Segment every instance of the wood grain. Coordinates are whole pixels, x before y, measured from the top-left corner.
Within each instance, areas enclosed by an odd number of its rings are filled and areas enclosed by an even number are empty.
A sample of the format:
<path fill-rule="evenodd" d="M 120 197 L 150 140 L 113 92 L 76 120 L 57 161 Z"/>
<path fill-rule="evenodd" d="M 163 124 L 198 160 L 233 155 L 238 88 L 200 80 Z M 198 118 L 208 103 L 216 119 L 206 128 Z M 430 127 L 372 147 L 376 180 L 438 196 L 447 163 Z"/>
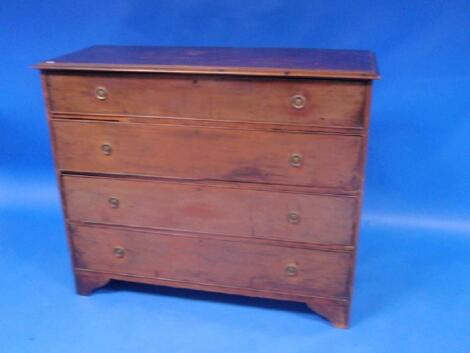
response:
<path fill-rule="evenodd" d="M 373 79 L 378 79 L 379 75 L 374 54 L 368 51 L 350 50 L 337 50 L 298 48 L 219 48 L 197 47 L 147 47 L 125 46 L 94 46 L 64 56 L 48 60 L 35 66 L 42 70 L 103 71 L 150 72 L 192 73 L 261 76 L 320 77 L 338 78 Z"/>
<path fill-rule="evenodd" d="M 134 124 L 102 122 L 61 121 L 55 120 L 52 124 L 57 147 L 57 161 L 59 169 L 78 172 L 116 173 L 146 175 L 176 178 L 235 181 L 327 187 L 350 191 L 358 188 L 360 184 L 361 172 L 360 158 L 361 138 L 356 136 L 346 136 L 302 134 L 274 132 L 245 131 L 177 126 Z M 290 159 L 293 154 L 302 155 L 302 167 L 294 167 L 290 165 Z M 112 153 L 106 156 L 101 149 L 103 143 L 112 146 Z"/>
<path fill-rule="evenodd" d="M 295 193 L 263 191 L 156 181 L 72 176 L 62 176 L 65 195 L 65 201 L 69 209 L 68 216 L 71 221 L 79 221 L 187 231 L 242 237 L 251 237 L 324 244 L 351 245 L 355 228 L 356 199 L 352 197 L 343 197 L 299 194 Z M 291 212 L 299 215 L 299 223 L 293 223 L 287 218 Z M 110 197 L 118 200 L 116 204 L 110 204 Z"/>
<path fill-rule="evenodd" d="M 86 295 L 114 279 L 191 289 L 305 302 L 309 307 L 341 328 L 348 327 L 362 197 L 371 98 L 372 80 L 379 77 L 374 55 L 366 51 L 303 49 L 180 48 L 96 46 L 39 64 L 49 121 L 78 294 Z"/>
<path fill-rule="evenodd" d="M 160 286 L 224 293 L 229 294 L 262 298 L 270 298 L 280 300 L 297 301 L 306 303 L 308 307 L 331 322 L 336 328 L 347 328 L 349 315 L 350 300 L 343 298 L 321 297 L 300 293 L 288 293 L 258 289 L 241 288 L 211 284 L 205 284 L 142 276 L 105 272 L 101 272 L 85 269 L 76 269 L 75 274 L 78 280 L 84 282 L 90 289 L 87 293 L 81 295 L 89 295 L 93 290 L 106 285 L 106 281 L 100 282 L 101 279 L 106 280 L 112 279 L 129 282 L 144 283 Z"/>
<path fill-rule="evenodd" d="M 224 76 L 128 74 L 92 74 L 72 75 L 64 72 L 63 74 L 49 74 L 47 79 L 52 112 L 84 114 L 97 113 L 102 114 L 131 115 L 179 118 L 206 119 L 220 121 L 263 122 L 292 124 L 302 126 L 361 127 L 365 100 L 366 81 L 314 80 L 294 80 L 239 78 L 228 78 Z M 305 98 L 304 108 L 298 109 L 293 107 L 292 100 L 297 94 Z M 109 92 L 105 100 L 97 100 L 95 91 L 97 87 L 103 87 Z"/>
<path fill-rule="evenodd" d="M 114 273 L 127 274 L 207 284 L 214 284 L 232 287 L 269 290 L 288 293 L 296 293 L 339 298 L 348 297 L 348 283 L 350 252 L 335 252 L 307 250 L 211 239 L 165 235 L 153 233 L 85 226 L 75 226 L 72 239 L 75 249 L 75 260 L 78 268 Z M 295 266 L 297 273 L 290 277 L 286 272 L 286 266 Z M 115 255 L 115 248 L 123 249 L 122 258 Z"/>

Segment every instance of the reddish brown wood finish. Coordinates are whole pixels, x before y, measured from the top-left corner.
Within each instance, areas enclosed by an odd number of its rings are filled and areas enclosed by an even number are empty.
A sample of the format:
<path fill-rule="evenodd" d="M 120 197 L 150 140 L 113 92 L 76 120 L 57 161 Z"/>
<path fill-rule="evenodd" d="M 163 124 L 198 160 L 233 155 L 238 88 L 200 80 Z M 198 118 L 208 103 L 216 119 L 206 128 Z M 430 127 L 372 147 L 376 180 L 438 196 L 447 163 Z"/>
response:
<path fill-rule="evenodd" d="M 361 138 L 357 136 L 340 136 L 324 134 L 313 135 L 309 134 L 234 130 L 180 126 L 173 126 L 103 122 L 62 121 L 56 120 L 52 124 L 57 146 L 57 164 L 60 169 L 69 171 L 132 174 L 188 179 L 219 180 L 291 185 L 315 186 L 349 191 L 358 189 L 361 177 L 360 152 L 361 148 Z M 302 158 L 301 167 L 291 166 L 290 157 L 298 153 Z M 106 155 L 101 149 L 103 145 L 111 145 L 112 153 Z"/>
<path fill-rule="evenodd" d="M 40 64 L 56 161 L 70 244 L 78 294 L 87 295 L 113 279 L 285 300 L 301 301 L 340 328 L 348 325 L 362 190 L 372 79 L 378 78 L 374 55 L 368 52 L 294 49 L 104 47 L 95 47 Z M 292 97 L 300 94 L 301 106 L 293 107 Z M 289 222 L 288 214 L 295 212 L 294 222 Z"/>
<path fill-rule="evenodd" d="M 81 271 L 75 268 L 75 275 L 76 289 L 77 293 L 84 296 L 89 295 L 96 289 L 104 286 L 110 281 L 110 277 L 105 274 L 97 272 L 85 271 Z"/>
<path fill-rule="evenodd" d="M 210 186 L 142 180 L 69 176 L 63 176 L 63 182 L 66 202 L 68 206 L 70 220 L 77 221 L 179 230 L 220 235 L 230 235 L 240 237 L 250 237 L 323 244 L 352 245 L 356 215 L 356 198 L 253 190 L 216 186 Z"/>
<path fill-rule="evenodd" d="M 279 292 L 258 290 L 243 288 L 229 287 L 188 282 L 183 282 L 170 279 L 161 279 L 153 277 L 145 277 L 132 275 L 113 273 L 105 273 L 96 271 L 81 269 L 75 269 L 75 275 L 78 280 L 85 281 L 86 285 L 91 286 L 90 292 L 80 295 L 89 295 L 92 291 L 101 287 L 107 284 L 107 282 L 100 284 L 99 281 L 94 281 L 94 278 L 105 278 L 108 280 L 113 279 L 130 282 L 146 283 L 156 285 L 207 291 L 210 292 L 218 292 L 245 296 L 283 300 L 305 302 L 309 308 L 330 321 L 336 328 L 347 328 L 350 302 L 348 299 L 341 299 L 306 296 L 298 293 L 283 293 Z"/>
<path fill-rule="evenodd" d="M 93 74 L 73 75 L 65 73 L 52 75 L 47 79 L 51 110 L 58 113 L 131 115 L 235 121 L 282 123 L 301 125 L 352 127 L 361 127 L 365 102 L 366 81 L 316 80 L 303 80 L 237 78 L 223 76 L 130 74 Z M 292 100 L 297 94 L 305 98 L 304 106 L 300 108 L 293 107 Z M 100 86 L 107 90 L 106 99 L 101 100 L 96 98 L 96 90 Z"/>
<path fill-rule="evenodd" d="M 346 301 L 342 302 L 335 302 L 334 304 L 330 301 L 318 298 L 310 300 L 306 302 L 307 306 L 312 310 L 317 313 L 331 321 L 335 327 L 344 329 L 348 327 L 349 323 L 349 319 L 350 303 Z"/>
<path fill-rule="evenodd" d="M 74 53 L 40 63 L 37 68 L 44 70 L 101 71 L 173 73 L 220 74 L 231 75 L 267 76 L 313 77 L 344 78 L 371 80 L 379 78 L 374 54 L 368 51 L 309 49 L 259 48 L 218 48 L 196 47 L 191 48 L 116 46 L 94 46 Z"/>
<path fill-rule="evenodd" d="M 263 244 L 252 244 L 240 241 L 228 241 L 196 236 L 175 236 L 118 229 L 101 228 L 85 226 L 75 226 L 72 239 L 75 250 L 75 263 L 78 268 L 108 273 L 129 274 L 139 276 L 203 284 L 288 293 L 296 293 L 309 296 L 344 298 L 350 297 L 348 284 L 350 252 L 323 251 L 274 246 Z M 289 265 L 293 268 L 295 273 L 288 272 Z M 116 254 L 116 249 L 121 249 L 122 253 Z"/>

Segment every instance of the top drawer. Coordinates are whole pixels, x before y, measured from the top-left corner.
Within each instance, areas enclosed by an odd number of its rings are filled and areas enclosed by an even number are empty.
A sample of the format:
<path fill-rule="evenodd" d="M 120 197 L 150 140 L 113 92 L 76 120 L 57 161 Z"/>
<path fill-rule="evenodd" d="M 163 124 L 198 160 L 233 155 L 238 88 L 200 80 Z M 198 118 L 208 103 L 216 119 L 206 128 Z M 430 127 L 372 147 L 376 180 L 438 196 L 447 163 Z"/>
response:
<path fill-rule="evenodd" d="M 104 73 L 95 74 L 91 73 L 73 74 L 62 73 L 47 75 L 46 83 L 48 88 L 50 110 L 57 113 L 100 114 L 156 116 L 227 121 L 249 122 L 358 128 L 362 126 L 366 99 L 367 83 L 362 81 L 296 79 L 252 78 L 194 75 L 188 75 Z"/>

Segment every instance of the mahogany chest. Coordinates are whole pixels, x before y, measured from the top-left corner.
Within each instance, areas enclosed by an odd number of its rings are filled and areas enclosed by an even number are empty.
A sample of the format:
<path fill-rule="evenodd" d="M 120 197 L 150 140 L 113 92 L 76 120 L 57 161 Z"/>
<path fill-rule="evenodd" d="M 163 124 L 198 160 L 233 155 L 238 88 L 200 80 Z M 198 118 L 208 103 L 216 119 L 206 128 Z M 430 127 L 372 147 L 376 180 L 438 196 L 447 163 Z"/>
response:
<path fill-rule="evenodd" d="M 314 311 L 330 320 L 336 327 L 347 327 L 350 307 L 362 194 L 372 82 L 378 75 L 374 56 L 371 52 L 306 49 L 165 48 L 159 47 L 96 46 L 36 65 L 41 73 L 59 182 L 78 293 L 86 296 L 112 279 L 243 295 L 304 302 Z"/>

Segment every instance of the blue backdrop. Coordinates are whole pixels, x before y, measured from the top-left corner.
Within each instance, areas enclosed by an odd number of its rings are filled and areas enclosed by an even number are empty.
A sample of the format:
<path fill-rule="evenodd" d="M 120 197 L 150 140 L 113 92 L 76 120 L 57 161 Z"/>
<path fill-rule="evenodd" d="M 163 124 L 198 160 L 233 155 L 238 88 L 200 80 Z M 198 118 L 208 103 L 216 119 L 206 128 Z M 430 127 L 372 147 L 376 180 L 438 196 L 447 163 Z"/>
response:
<path fill-rule="evenodd" d="M 0 5 L 0 137 L 0 346 L 4 352 L 128 352 L 250 352 L 470 352 L 470 344 L 470 61 L 470 1 L 388 1 L 292 1 L 272 0 L 206 1 L 202 0 L 140 1 L 127 0 L 103 1 L 19 1 L 3 1 Z M 31 66 L 37 62 L 94 44 L 114 44 L 188 46 L 296 47 L 371 49 L 377 54 L 382 80 L 375 84 L 374 91 L 362 231 L 351 330 L 336 330 L 300 305 L 178 290 L 116 284 L 90 297 L 79 297 L 74 294 L 55 179 L 38 73 Z"/>

